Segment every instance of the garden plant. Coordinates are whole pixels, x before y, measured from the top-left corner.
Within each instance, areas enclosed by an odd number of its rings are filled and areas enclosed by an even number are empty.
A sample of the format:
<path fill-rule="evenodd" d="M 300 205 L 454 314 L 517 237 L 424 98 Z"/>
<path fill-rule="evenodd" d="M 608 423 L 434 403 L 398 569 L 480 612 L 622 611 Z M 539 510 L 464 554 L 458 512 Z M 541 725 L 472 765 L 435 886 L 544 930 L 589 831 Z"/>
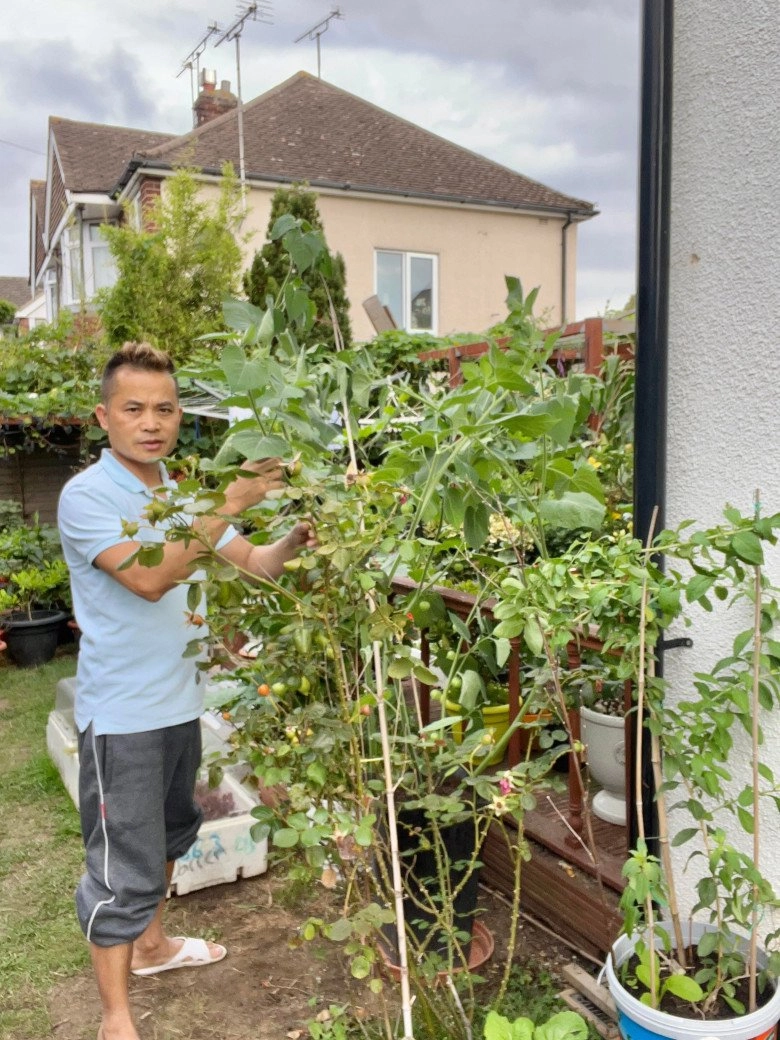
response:
<path fill-rule="evenodd" d="M 774 634 L 780 608 L 778 593 L 762 572 L 766 548 L 777 544 L 780 514 L 761 518 L 757 501 L 754 516 L 727 507 L 722 524 L 705 529 L 662 532 L 656 547 L 666 557 L 669 576 L 661 579 L 648 563 L 643 577 L 642 620 L 628 654 L 635 660 L 639 686 L 639 726 L 645 718 L 651 733 L 658 817 L 658 855 L 651 853 L 643 828 L 624 870 L 627 883 L 622 903 L 626 933 L 634 942 L 634 958 L 622 966 L 622 976 L 650 1007 L 706 1018 L 752 1013 L 775 992 L 780 962 L 777 931 L 770 922 L 779 902 L 766 873 L 761 823 L 780 805 L 780 785 L 763 749 L 765 721 L 780 697 L 780 644 Z M 736 612 L 749 605 L 753 623 L 735 636 L 731 651 L 694 677 L 692 693 L 672 697 L 663 680 L 655 676 L 653 651 L 664 629 L 673 621 L 687 620 L 696 605 L 711 613 L 716 602 Z M 678 891 L 684 866 L 693 872 L 697 897 L 690 917 L 705 924 L 699 936 L 679 908 Z M 688 846 L 691 850 L 686 861 L 673 858 L 672 848 Z M 738 834 L 748 835 L 749 847 L 745 848 Z"/>
<path fill-rule="evenodd" d="M 310 516 L 318 531 L 319 548 L 288 564 L 284 578 L 259 590 L 204 549 L 205 577 L 192 587 L 193 653 L 208 620 L 221 659 L 230 666 L 223 708 L 234 724 L 234 754 L 275 797 L 257 811 L 256 837 L 267 835 L 279 856 L 302 855 L 314 875 L 344 891 L 343 915 L 334 921 L 309 921 L 304 936 L 323 934 L 343 943 L 355 975 L 382 989 L 373 969 L 388 951 L 388 928 L 396 935 L 405 1036 L 411 1036 L 411 986 L 416 987 L 418 1012 L 429 1030 L 445 1021 L 448 1036 L 468 1036 L 475 997 L 468 966 L 470 929 L 452 914 L 457 897 L 479 866 L 479 847 L 490 825 L 505 831 L 516 867 L 511 951 L 515 936 L 522 860 L 526 854 L 521 821 L 566 745 L 494 773 L 487 768 L 486 748 L 503 753 L 513 728 L 497 744 L 483 729 L 469 729 L 459 744 L 452 735 L 456 717 L 424 718 L 421 688 L 435 684 L 437 677 L 419 658 L 419 634 L 433 603 L 430 596 L 445 545 L 476 553 L 490 537 L 491 523 L 513 524 L 537 561 L 547 560 L 546 531 L 599 529 L 605 517 L 605 494 L 596 468 L 588 460 L 592 439 L 588 422 L 600 382 L 577 372 L 561 376 L 547 365 L 556 337 L 540 335 L 532 316 L 534 293 L 525 298 L 516 280 L 508 279 L 512 341 L 464 368 L 464 385 L 446 393 L 426 380 L 395 382 L 376 370 L 367 351 L 342 347 L 316 359 L 297 342 L 312 320 L 300 272 L 318 268 L 326 277 L 329 258 L 318 232 L 301 221 L 282 216 L 272 231 L 290 257 L 289 273 L 265 308 L 234 302 L 224 312 L 233 332 L 201 377 L 226 389 L 226 402 L 244 410 L 214 460 L 193 459 L 175 500 L 156 502 L 148 522 L 170 522 L 169 538 L 193 537 L 181 514 L 203 513 L 220 506 L 223 487 L 243 461 L 276 455 L 288 461 L 290 480 L 285 493 L 237 519 L 258 540 L 271 539 L 290 513 Z M 438 884 L 403 884 L 409 862 L 398 852 L 399 813 L 421 810 L 427 825 L 421 841 L 433 852 Z M 448 825 L 471 820 L 474 839 L 452 881 L 443 836 Z M 450 978 L 459 972 L 464 984 L 437 989 L 422 984 L 440 972 Z M 498 665 L 506 663 L 510 640 L 497 632 L 493 641 Z M 415 589 L 399 596 L 392 579 L 412 575 Z M 211 606 L 206 620 L 196 613 L 203 584 Z M 154 566 L 160 546 L 140 549 L 141 562 Z M 235 652 L 241 638 L 255 643 L 256 657 Z M 511 551 L 506 572 L 525 562 Z M 225 762 L 214 761 L 214 779 Z M 486 581 L 497 589 L 500 575 Z"/>

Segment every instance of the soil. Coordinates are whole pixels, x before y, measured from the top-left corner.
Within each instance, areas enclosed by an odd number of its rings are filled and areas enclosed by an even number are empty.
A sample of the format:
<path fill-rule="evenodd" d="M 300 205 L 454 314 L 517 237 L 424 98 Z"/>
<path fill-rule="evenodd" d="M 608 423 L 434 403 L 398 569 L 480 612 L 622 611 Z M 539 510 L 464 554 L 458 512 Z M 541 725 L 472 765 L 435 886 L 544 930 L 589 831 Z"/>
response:
<path fill-rule="evenodd" d="M 658 1010 L 682 1019 L 701 1020 L 700 1005 L 691 1003 L 667 991 L 661 997 Z M 712 1003 L 707 1012 L 707 1020 L 717 1021 L 735 1018 L 735 1011 L 720 997 Z M 695 947 L 687 947 L 685 951 L 688 974 L 693 977 L 710 966 L 708 962 L 703 961 L 699 956 Z M 749 983 L 747 978 L 740 978 L 734 982 L 734 998 L 746 1008 L 749 1004 Z M 643 987 L 632 987 L 626 979 L 621 979 L 621 985 L 638 1001 L 647 990 Z M 759 1008 L 768 1003 L 774 994 L 774 988 L 766 987 L 763 992 L 757 993 L 757 1007 Z M 628 962 L 628 977 L 633 976 L 638 965 L 638 959 L 632 955 Z M 715 1027 L 712 1032 L 718 1033 Z"/>
<path fill-rule="evenodd" d="M 141 1040 L 303 1040 L 310 1036 L 306 1023 L 332 1004 L 347 1004 L 369 1016 L 371 997 L 365 982 L 354 982 L 336 944 L 326 941 L 304 942 L 298 938 L 299 924 L 310 916 L 331 914 L 335 896 L 324 889 L 303 904 L 288 909 L 289 882 L 270 873 L 173 897 L 166 908 L 166 926 L 172 935 L 190 934 L 224 942 L 230 950 L 226 959 L 212 967 L 172 971 L 145 978 L 131 978 L 131 1000 Z M 55 1040 L 95 1040 L 100 1016 L 100 1006 L 91 969 L 56 986 L 49 1001 Z M 521 919 L 515 960 L 537 972 L 546 971 L 565 988 L 561 969 L 572 961 L 594 973 L 594 965 L 570 949 L 564 942 L 528 919 Z M 481 919 L 495 940 L 495 953 L 479 973 L 485 978 L 497 980 L 503 964 L 509 913 L 505 900 L 483 889 L 480 895 Z"/>

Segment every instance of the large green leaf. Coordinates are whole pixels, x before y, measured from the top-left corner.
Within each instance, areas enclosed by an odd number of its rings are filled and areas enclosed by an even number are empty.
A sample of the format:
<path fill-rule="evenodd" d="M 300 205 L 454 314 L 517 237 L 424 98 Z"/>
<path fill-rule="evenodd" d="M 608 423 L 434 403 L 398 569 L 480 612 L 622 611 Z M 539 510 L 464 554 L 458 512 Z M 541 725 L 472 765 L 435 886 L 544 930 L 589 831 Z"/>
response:
<path fill-rule="evenodd" d="M 478 549 L 483 545 L 489 535 L 489 511 L 485 503 L 479 502 L 466 508 L 464 519 L 464 535 L 467 545 L 472 549 Z"/>
<path fill-rule="evenodd" d="M 294 228 L 297 227 L 298 221 L 291 213 L 284 213 L 274 223 L 271 233 L 270 238 L 275 241 L 282 237 Z"/>
<path fill-rule="evenodd" d="M 566 492 L 559 498 L 545 497 L 540 504 L 540 513 L 544 522 L 550 526 L 566 530 L 585 528 L 596 530 L 601 526 L 605 513 L 605 506 L 590 494 L 581 492 Z"/>
<path fill-rule="evenodd" d="M 734 553 L 744 562 L 758 566 L 762 565 L 764 561 L 764 557 L 763 548 L 761 542 L 755 533 L 747 530 L 735 532 L 731 540 L 731 547 Z"/>
<path fill-rule="evenodd" d="M 219 453 L 218 458 L 225 452 L 232 451 L 242 456 L 249 461 L 255 461 L 268 458 L 284 458 L 289 452 L 289 442 L 282 437 L 274 435 L 265 436 L 258 430 L 245 430 L 228 436 Z"/>
<path fill-rule="evenodd" d="M 484 694 L 484 684 L 479 674 L 474 669 L 466 669 L 461 673 L 462 683 L 459 698 L 459 702 L 465 710 L 470 711 L 475 707 L 478 701 Z"/>
<path fill-rule="evenodd" d="M 229 328 L 243 332 L 253 325 L 258 326 L 263 316 L 262 310 L 248 301 L 235 299 L 228 297 L 223 300 L 223 314 L 225 322 Z"/>
<path fill-rule="evenodd" d="M 228 344 L 223 350 L 221 359 L 223 371 L 230 386 L 233 391 L 249 391 L 263 388 L 270 382 L 267 365 L 259 360 L 248 358 L 244 350 L 238 344 Z"/>
<path fill-rule="evenodd" d="M 605 497 L 603 486 L 595 469 L 588 465 L 577 467 L 571 478 L 571 489 L 574 491 L 580 491 L 588 494 L 598 501 L 604 503 Z"/>
<path fill-rule="evenodd" d="M 585 1040 L 588 1034 L 588 1027 L 581 1015 L 573 1011 L 563 1011 L 551 1016 L 548 1021 L 540 1024 L 536 1029 L 534 1035 L 534 1040 Z"/>
<path fill-rule="evenodd" d="M 702 1000 L 705 995 L 704 991 L 700 985 L 691 977 L 681 974 L 676 974 L 668 977 L 665 981 L 665 989 L 682 999 L 692 1003 L 696 1003 Z"/>
<path fill-rule="evenodd" d="M 465 514 L 466 506 L 465 500 L 463 494 L 459 488 L 452 487 L 448 484 L 445 488 L 442 498 L 443 511 L 446 522 L 455 528 L 459 528 L 463 522 Z"/>
<path fill-rule="evenodd" d="M 570 441 L 577 416 L 577 399 L 569 395 L 563 395 L 559 397 L 555 397 L 545 401 L 537 407 L 544 407 L 546 414 L 555 420 L 547 435 L 556 444 L 562 447 L 567 445 Z"/>
<path fill-rule="evenodd" d="M 484 1040 L 531 1040 L 534 1029 L 533 1023 L 529 1018 L 518 1019 L 513 1023 L 492 1009 L 486 1017 L 484 1025 Z"/>
<path fill-rule="evenodd" d="M 540 412 L 535 414 L 524 412 L 501 417 L 492 424 L 504 429 L 511 434 L 534 438 L 540 437 L 551 432 L 558 422 L 558 418 L 550 412 Z"/>

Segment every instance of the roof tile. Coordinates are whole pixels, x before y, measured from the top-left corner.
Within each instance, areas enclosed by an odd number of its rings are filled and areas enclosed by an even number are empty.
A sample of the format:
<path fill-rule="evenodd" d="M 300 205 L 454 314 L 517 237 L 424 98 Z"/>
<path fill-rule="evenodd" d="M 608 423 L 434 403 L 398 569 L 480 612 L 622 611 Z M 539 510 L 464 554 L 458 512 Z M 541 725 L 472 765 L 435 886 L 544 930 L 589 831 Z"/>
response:
<path fill-rule="evenodd" d="M 7 276 L 0 276 L 0 300 L 4 300 L 12 304 L 17 308 L 29 303 L 31 296 L 28 280 L 26 277 Z"/>
<path fill-rule="evenodd" d="M 466 202 L 578 212 L 585 216 L 595 212 L 592 203 L 565 195 L 427 131 L 308 73 L 300 72 L 242 107 L 246 178 L 307 181 L 313 186 L 331 185 L 360 190 L 455 200 Z M 238 113 L 234 110 L 167 142 L 135 146 L 149 166 L 155 161 L 170 165 L 181 163 L 217 170 L 228 160 L 239 169 Z"/>
<path fill-rule="evenodd" d="M 74 121 L 57 117 L 50 117 L 50 129 L 53 134 L 61 162 L 65 187 L 71 191 L 108 193 L 114 188 L 124 168 L 137 150 L 148 149 L 171 139 L 173 135 L 141 130 Z"/>

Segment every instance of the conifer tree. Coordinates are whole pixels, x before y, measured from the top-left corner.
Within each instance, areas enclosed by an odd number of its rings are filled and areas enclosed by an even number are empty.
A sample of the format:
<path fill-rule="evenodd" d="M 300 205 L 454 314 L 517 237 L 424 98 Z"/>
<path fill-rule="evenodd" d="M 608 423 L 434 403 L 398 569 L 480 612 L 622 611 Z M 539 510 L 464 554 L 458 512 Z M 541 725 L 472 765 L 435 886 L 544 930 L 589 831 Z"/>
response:
<path fill-rule="evenodd" d="M 324 233 L 315 193 L 304 186 L 295 184 L 288 188 L 279 188 L 273 196 L 267 232 L 267 241 L 256 254 L 249 270 L 245 273 L 243 281 L 246 294 L 251 303 L 265 309 L 267 296 L 276 297 L 289 269 L 289 260 L 281 240 L 271 241 L 271 232 L 280 215 L 288 214 L 304 221 L 314 230 Z M 331 256 L 332 276 L 327 279 L 327 289 L 319 272 L 313 268 L 302 275 L 302 280 L 316 308 L 316 319 L 310 332 L 300 338 L 303 345 L 323 344 L 335 349 L 335 344 L 328 295 L 332 301 L 344 344 L 347 348 L 351 343 L 351 327 L 348 314 L 349 305 L 345 289 L 346 277 L 343 257 L 338 253 Z"/>

